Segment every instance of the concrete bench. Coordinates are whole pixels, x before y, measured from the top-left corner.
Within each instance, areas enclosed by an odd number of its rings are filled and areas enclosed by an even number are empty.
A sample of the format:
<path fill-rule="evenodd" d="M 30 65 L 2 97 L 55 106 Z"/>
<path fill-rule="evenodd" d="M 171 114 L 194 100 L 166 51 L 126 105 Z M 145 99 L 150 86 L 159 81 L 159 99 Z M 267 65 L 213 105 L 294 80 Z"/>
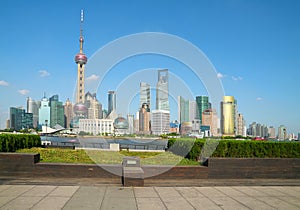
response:
<path fill-rule="evenodd" d="M 122 167 L 122 182 L 123 186 L 144 186 L 144 172 L 140 165 L 140 158 L 138 157 L 127 157 L 127 156 L 123 158 Z"/>

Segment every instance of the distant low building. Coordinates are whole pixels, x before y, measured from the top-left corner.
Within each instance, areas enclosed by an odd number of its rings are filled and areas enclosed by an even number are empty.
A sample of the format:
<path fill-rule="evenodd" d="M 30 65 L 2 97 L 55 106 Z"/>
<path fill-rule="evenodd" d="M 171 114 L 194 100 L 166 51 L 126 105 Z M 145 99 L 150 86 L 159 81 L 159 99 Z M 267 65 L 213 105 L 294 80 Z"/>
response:
<path fill-rule="evenodd" d="M 79 132 L 81 131 L 92 134 L 93 135 L 98 135 L 113 134 L 114 132 L 113 120 L 109 119 L 79 119 Z"/>

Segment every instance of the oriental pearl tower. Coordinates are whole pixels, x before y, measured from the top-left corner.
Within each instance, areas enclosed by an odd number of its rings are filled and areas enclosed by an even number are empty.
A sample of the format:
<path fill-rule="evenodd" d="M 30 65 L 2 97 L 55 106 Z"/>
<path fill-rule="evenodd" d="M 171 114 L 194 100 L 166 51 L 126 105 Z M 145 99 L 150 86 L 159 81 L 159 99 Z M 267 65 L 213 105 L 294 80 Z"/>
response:
<path fill-rule="evenodd" d="M 83 44 L 84 40 L 82 32 L 83 32 L 83 10 L 81 10 L 80 27 L 80 35 L 79 39 L 80 47 L 79 53 L 75 55 L 75 61 L 77 65 L 77 86 L 76 103 L 74 107 L 75 119 L 75 124 L 77 124 L 78 126 L 78 122 L 80 118 L 86 118 L 87 110 L 86 106 L 84 105 L 85 99 L 84 81 L 84 77 L 85 65 L 87 62 L 87 57 L 83 52 Z M 76 125 L 74 126 L 77 127 Z"/>

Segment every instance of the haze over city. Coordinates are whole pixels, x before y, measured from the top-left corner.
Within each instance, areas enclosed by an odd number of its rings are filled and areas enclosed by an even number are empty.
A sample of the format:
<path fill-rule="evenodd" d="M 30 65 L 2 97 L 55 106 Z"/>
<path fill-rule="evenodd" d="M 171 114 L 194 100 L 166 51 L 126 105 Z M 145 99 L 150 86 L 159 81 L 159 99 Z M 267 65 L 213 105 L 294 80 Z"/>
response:
<path fill-rule="evenodd" d="M 237 1 L 116 1 L 105 2 L 91 1 L 49 1 L 3 2 L 2 9 L 1 56 L 2 64 L 0 82 L 1 101 L 0 106 L 0 128 L 5 128 L 5 122 L 9 117 L 9 107 L 13 106 L 26 108 L 26 98 L 30 97 L 36 100 L 40 100 L 46 92 L 47 97 L 58 94 L 62 102 L 69 98 L 73 100 L 76 85 L 77 73 L 77 67 L 73 59 L 79 48 L 79 13 L 82 8 L 85 12 L 84 31 L 84 52 L 91 60 L 96 51 L 115 39 L 132 34 L 143 32 L 158 32 L 171 34 L 183 38 L 199 48 L 208 58 L 215 67 L 217 75 L 222 82 L 225 94 L 234 96 L 237 101 L 239 112 L 243 113 L 247 126 L 254 121 L 271 126 L 277 127 L 282 124 L 286 126 L 289 132 L 299 133 L 300 129 L 299 123 L 300 113 L 298 106 L 300 100 L 297 94 L 300 90 L 297 81 L 300 76 L 299 70 L 300 64 L 300 33 L 299 16 L 300 3 L 296 1 Z M 199 95 L 207 95 L 204 85 L 195 79 L 193 74 L 189 74 L 188 67 L 178 61 L 165 56 L 148 54 L 131 57 L 119 63 L 111 69 L 97 90 L 97 98 L 102 103 L 103 108 L 107 108 L 107 90 L 117 90 L 130 75 L 152 69 L 154 80 L 149 82 L 154 88 L 156 81 L 156 70 L 166 68 L 176 76 L 180 77 L 193 93 L 184 97 L 192 99 Z M 97 81 L 102 79 L 95 69 L 89 70 L 88 65 L 85 74 L 87 86 L 91 81 L 98 85 Z M 170 99 L 171 113 L 171 120 L 177 119 L 177 101 Z M 117 98 L 118 111 L 125 115 L 127 110 L 122 108 L 122 98 Z M 133 114 L 138 110 L 138 100 L 134 101 L 129 111 Z M 138 89 L 140 80 L 135 83 L 129 83 Z"/>

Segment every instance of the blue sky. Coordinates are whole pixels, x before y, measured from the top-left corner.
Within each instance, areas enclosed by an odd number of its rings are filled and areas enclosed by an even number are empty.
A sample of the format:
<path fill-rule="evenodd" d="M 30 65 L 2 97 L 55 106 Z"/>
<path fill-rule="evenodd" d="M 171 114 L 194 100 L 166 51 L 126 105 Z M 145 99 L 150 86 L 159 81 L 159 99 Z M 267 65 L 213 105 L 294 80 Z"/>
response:
<path fill-rule="evenodd" d="M 84 32 L 84 51 L 90 59 L 97 50 L 110 42 L 121 37 L 140 32 L 160 32 L 175 35 L 190 42 L 202 50 L 215 67 L 222 82 L 226 95 L 233 95 L 237 99 L 239 111 L 244 114 L 247 125 L 254 121 L 276 127 L 282 124 L 286 126 L 289 132 L 300 132 L 300 113 L 299 109 L 300 99 L 299 95 L 300 87 L 298 83 L 300 76 L 300 3 L 296 0 L 207 0 L 169 1 L 165 0 L 113 1 L 27 1 L 2 1 L 1 19 L 0 52 L 1 59 L 0 78 L 0 127 L 3 128 L 8 117 L 10 106 L 26 106 L 26 98 L 31 97 L 36 100 L 41 100 L 45 91 L 48 97 L 58 93 L 62 102 L 69 98 L 73 98 L 76 78 L 76 65 L 73 58 L 79 49 L 79 28 L 80 10 L 84 9 L 85 13 Z M 125 60 L 113 68 L 107 76 L 107 80 L 97 91 L 98 98 L 105 108 L 107 103 L 107 89 L 117 89 L 120 82 L 135 72 L 151 68 L 168 68 L 174 74 L 187 71 L 185 66 L 175 60 L 162 56 L 156 56 L 144 55 Z M 193 96 L 207 94 L 201 82 L 193 81 L 193 75 L 188 75 L 181 77 L 191 90 Z M 177 118 L 177 109 L 172 112 L 172 119 Z M 86 77 L 91 77 L 92 73 L 86 72 Z M 133 107 L 131 112 L 135 112 L 138 108 Z M 138 87 L 139 81 L 134 84 Z"/>

